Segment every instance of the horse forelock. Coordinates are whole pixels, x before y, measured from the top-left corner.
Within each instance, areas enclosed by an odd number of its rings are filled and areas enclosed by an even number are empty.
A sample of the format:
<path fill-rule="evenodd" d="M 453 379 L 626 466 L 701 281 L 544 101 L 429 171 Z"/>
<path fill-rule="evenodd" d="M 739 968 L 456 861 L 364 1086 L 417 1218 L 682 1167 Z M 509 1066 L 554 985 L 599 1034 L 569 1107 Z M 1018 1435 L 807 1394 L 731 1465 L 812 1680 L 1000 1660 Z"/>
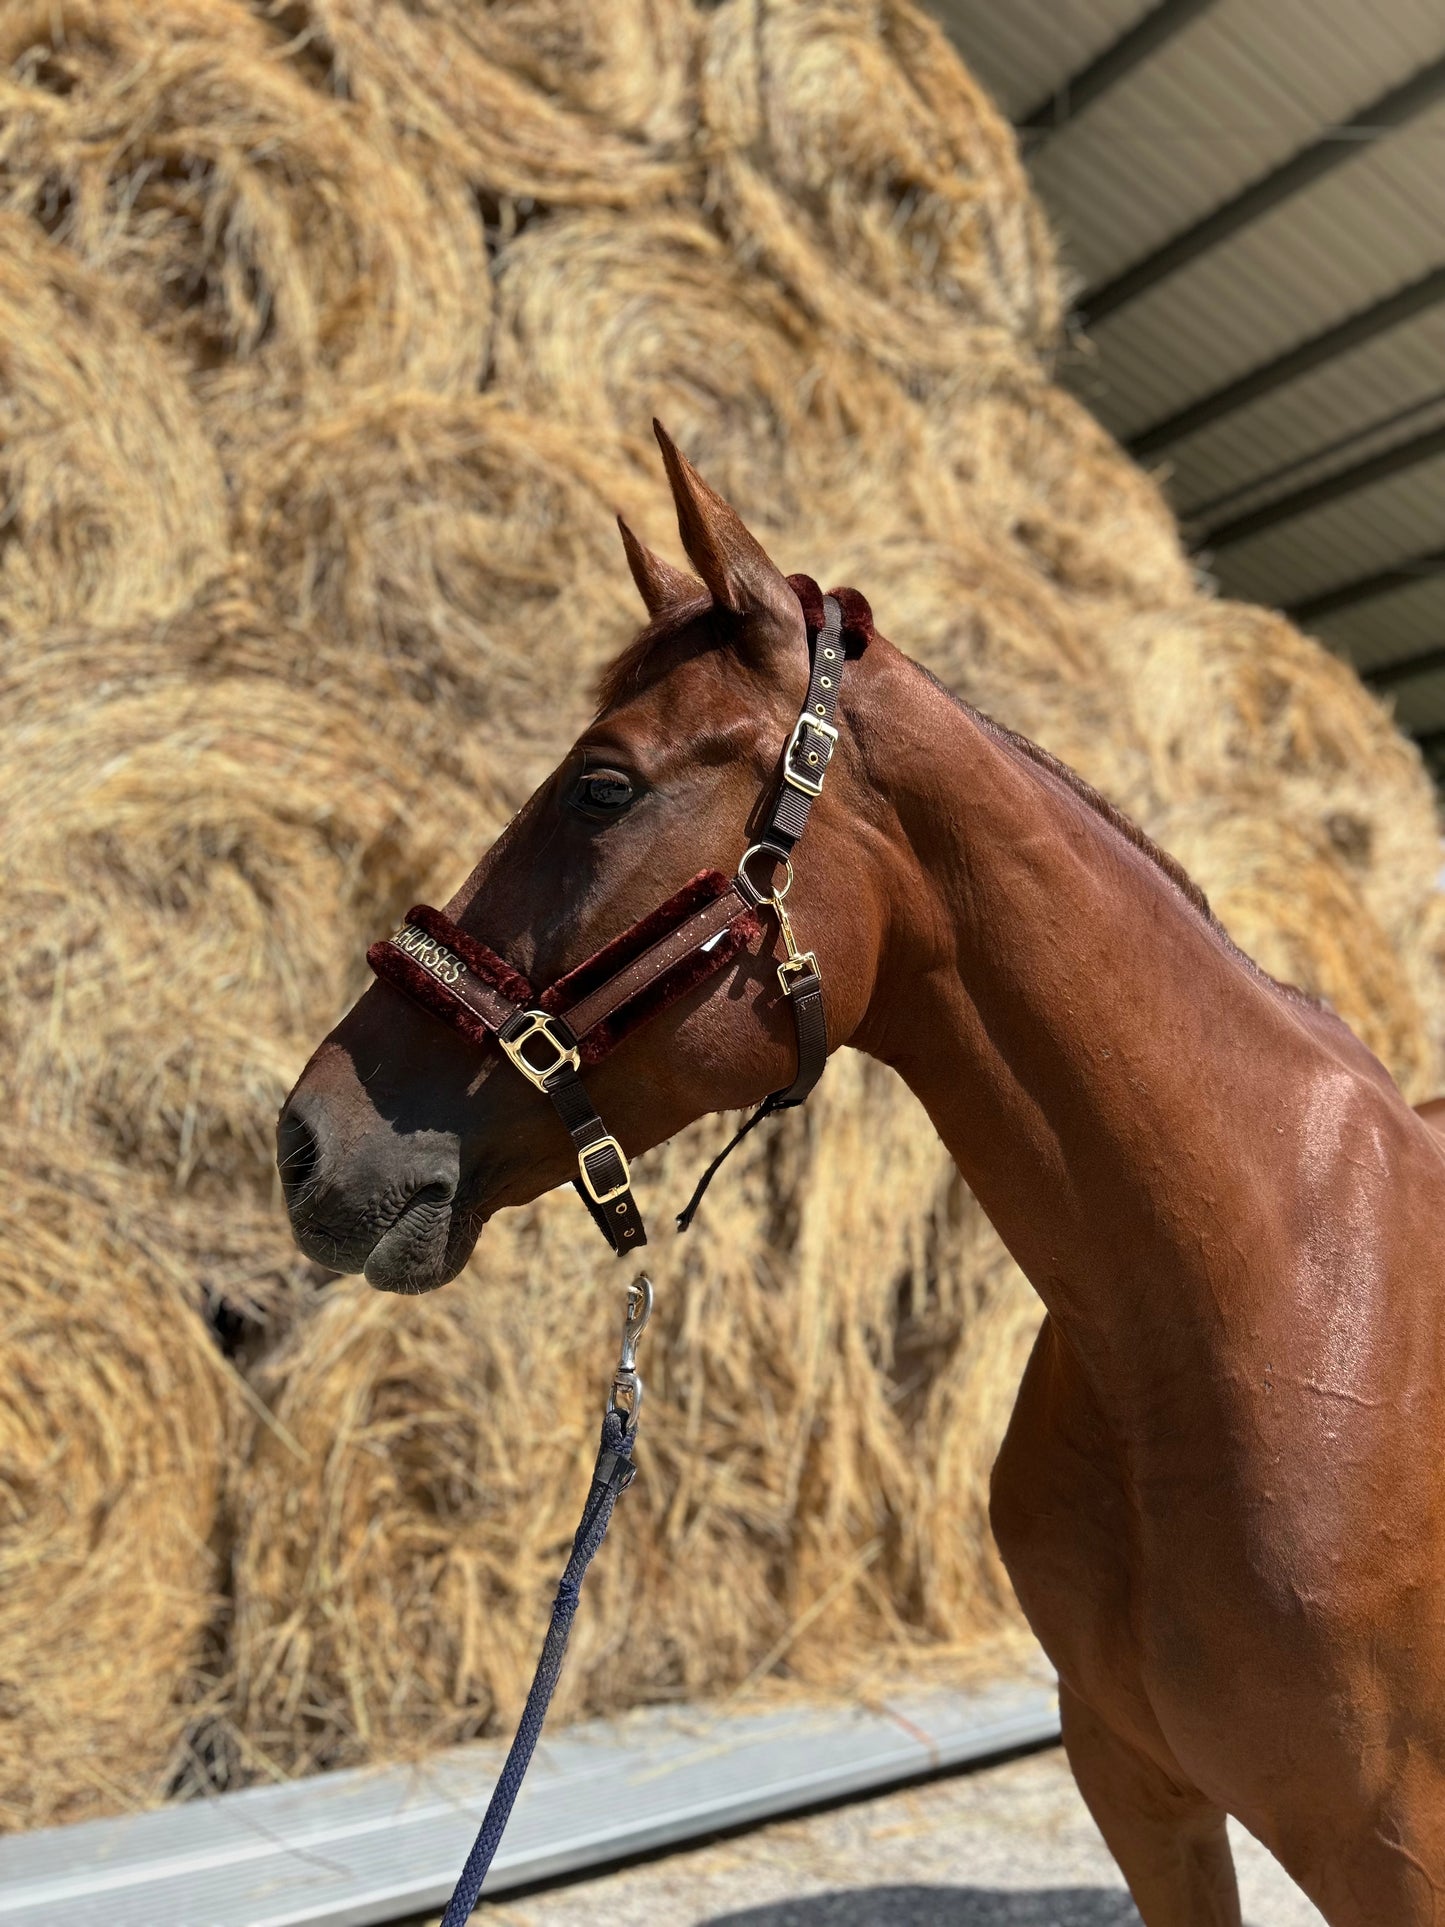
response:
<path fill-rule="evenodd" d="M 691 626 L 713 616 L 716 608 L 709 596 L 698 596 L 672 606 L 656 615 L 599 674 L 594 693 L 599 714 L 647 685 L 659 672 L 659 661 L 662 645 L 676 638 Z M 706 645 L 714 639 L 710 633 L 699 641 Z"/>

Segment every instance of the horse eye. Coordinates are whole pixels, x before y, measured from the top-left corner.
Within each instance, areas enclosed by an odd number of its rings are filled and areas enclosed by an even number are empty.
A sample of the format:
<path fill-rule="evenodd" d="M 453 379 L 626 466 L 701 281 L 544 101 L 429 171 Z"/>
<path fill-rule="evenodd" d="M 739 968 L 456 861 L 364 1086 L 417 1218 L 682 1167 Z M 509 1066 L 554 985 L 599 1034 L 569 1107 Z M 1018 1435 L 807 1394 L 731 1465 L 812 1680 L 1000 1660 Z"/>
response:
<path fill-rule="evenodd" d="M 626 809 L 634 800 L 634 791 L 631 783 L 624 775 L 612 770 L 585 771 L 578 780 L 573 799 L 575 806 L 587 813 L 601 816 L 617 814 Z"/>

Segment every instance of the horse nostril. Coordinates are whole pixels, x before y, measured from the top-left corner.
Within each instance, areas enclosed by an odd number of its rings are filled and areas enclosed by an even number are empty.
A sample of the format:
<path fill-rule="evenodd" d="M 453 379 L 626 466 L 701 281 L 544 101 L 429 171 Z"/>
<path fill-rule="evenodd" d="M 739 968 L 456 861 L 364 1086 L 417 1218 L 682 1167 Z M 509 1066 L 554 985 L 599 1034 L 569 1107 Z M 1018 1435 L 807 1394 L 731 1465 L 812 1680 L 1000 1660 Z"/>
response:
<path fill-rule="evenodd" d="M 319 1159 L 319 1142 L 315 1131 L 298 1113 L 294 1106 L 288 1106 L 277 1122 L 277 1163 L 287 1204 L 293 1208 L 313 1190 Z"/>
<path fill-rule="evenodd" d="M 422 1184 L 408 1197 L 404 1210 L 409 1211 L 418 1206 L 425 1207 L 429 1205 L 445 1206 L 451 1204 L 456 1188 L 454 1184 L 444 1179 Z"/>

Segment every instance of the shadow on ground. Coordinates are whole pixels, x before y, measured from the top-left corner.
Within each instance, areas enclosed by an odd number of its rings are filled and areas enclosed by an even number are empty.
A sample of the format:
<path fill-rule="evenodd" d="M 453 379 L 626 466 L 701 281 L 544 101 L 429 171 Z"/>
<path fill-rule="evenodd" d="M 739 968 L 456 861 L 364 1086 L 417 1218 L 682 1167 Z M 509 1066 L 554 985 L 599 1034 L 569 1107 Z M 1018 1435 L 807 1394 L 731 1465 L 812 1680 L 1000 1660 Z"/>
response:
<path fill-rule="evenodd" d="M 1140 1927 L 1140 1917 L 1130 1900 L 1120 1892 L 1097 1888 L 1065 1888 L 1011 1892 L 968 1887 L 908 1885 L 828 1893 L 711 1917 L 706 1927 Z"/>

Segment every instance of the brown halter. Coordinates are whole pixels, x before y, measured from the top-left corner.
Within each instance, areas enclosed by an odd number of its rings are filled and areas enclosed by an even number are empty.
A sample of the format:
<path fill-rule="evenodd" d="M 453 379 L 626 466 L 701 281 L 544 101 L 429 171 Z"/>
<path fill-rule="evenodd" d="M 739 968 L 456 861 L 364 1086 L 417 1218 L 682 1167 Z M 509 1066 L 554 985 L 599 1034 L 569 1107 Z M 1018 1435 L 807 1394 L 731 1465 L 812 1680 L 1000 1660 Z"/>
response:
<path fill-rule="evenodd" d="M 821 1077 L 829 1053 L 820 972 L 815 954 L 798 950 L 784 901 L 792 878 L 791 856 L 822 786 L 838 735 L 835 719 L 846 659 L 839 596 L 821 596 L 809 578 L 790 578 L 805 610 L 821 608 L 821 623 L 807 622 L 812 666 L 805 702 L 783 753 L 781 782 L 765 830 L 747 850 L 733 878 L 706 870 L 535 998 L 531 985 L 504 960 L 433 907 L 415 906 L 395 935 L 371 946 L 366 957 L 372 970 L 477 1045 L 496 1041 L 515 1068 L 552 1101 L 578 1152 L 578 1193 L 615 1253 L 625 1256 L 647 1243 L 645 1226 L 632 1193 L 629 1161 L 594 1109 L 581 1078 L 582 1067 L 603 1059 L 634 1029 L 726 966 L 762 930 L 759 909 L 772 910 L 786 949 L 776 972 L 792 1011 L 797 1039 L 797 1072 L 791 1084 L 769 1095 L 705 1172 L 677 1227 L 686 1230 L 712 1176 L 739 1141 L 766 1115 L 803 1103 Z M 782 864 L 783 882 L 763 890 L 749 873 L 765 861 L 773 874 Z M 861 597 L 844 590 L 850 603 L 866 608 Z"/>

